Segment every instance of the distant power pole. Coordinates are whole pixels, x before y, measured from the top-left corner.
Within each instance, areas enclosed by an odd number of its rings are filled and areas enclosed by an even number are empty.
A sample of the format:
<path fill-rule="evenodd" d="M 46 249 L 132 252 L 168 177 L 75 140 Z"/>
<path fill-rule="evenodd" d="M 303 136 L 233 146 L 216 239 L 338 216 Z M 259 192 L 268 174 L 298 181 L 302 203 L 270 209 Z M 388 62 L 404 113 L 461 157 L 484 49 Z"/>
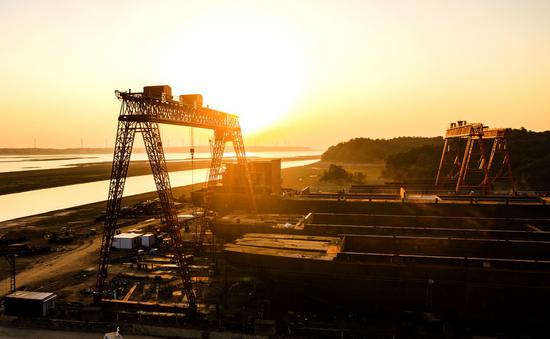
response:
<path fill-rule="evenodd" d="M 84 148 L 83 139 L 83 137 L 81 137 L 80 140 L 81 148 Z"/>
<path fill-rule="evenodd" d="M 36 150 L 37 146 L 37 142 L 35 137 L 34 139 L 34 147 Z"/>

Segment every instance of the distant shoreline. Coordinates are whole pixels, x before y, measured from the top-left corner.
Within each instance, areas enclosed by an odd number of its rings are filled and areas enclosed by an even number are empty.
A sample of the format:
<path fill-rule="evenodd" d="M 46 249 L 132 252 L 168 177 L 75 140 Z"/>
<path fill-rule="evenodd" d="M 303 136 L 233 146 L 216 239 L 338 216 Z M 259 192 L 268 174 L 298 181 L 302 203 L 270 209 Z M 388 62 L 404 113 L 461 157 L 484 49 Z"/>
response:
<path fill-rule="evenodd" d="M 31 148 L 0 148 L 0 155 L 50 155 L 73 154 L 106 154 L 113 153 L 113 148 Z M 274 152 L 305 151 L 315 151 L 316 149 L 309 147 L 297 147 L 275 146 L 248 146 L 244 148 L 250 152 Z M 189 153 L 190 147 L 165 147 L 164 150 L 167 153 Z M 195 146 L 195 152 L 210 152 L 210 147 L 203 145 Z M 145 153 L 145 149 L 142 147 L 137 147 L 133 149 L 133 153 Z M 232 147 L 228 145 L 228 150 L 232 150 Z"/>

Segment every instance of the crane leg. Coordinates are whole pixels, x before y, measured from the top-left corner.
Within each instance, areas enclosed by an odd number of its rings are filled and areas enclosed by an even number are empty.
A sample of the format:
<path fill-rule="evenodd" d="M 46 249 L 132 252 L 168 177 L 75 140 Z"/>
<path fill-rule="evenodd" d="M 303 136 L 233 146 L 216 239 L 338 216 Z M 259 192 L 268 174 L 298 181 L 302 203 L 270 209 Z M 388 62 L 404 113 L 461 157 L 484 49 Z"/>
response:
<path fill-rule="evenodd" d="M 104 225 L 103 235 L 101 247 L 98 273 L 96 283 L 95 299 L 96 303 L 100 302 L 103 295 L 105 282 L 107 275 L 112 243 L 116 230 L 117 221 L 121 203 L 128 168 L 136 129 L 138 123 L 127 121 L 119 121 L 112 168 Z"/>
<path fill-rule="evenodd" d="M 170 234 L 174 253 L 174 258 L 179 269 L 184 291 L 187 297 L 190 314 L 196 313 L 196 303 L 190 274 L 187 261 L 185 258 L 184 245 L 178 221 L 169 179 L 169 177 L 158 124 L 154 122 L 142 122 L 141 129 L 145 146 L 159 197 L 162 213 L 161 217 L 164 224 Z"/>

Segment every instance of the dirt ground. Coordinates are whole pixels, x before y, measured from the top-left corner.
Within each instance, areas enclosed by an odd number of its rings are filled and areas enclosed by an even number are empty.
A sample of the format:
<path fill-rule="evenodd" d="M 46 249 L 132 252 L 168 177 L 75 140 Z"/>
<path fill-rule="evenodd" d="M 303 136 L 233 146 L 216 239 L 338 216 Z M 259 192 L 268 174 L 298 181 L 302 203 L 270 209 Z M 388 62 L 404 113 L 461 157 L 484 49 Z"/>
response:
<path fill-rule="evenodd" d="M 83 270 L 94 268 L 98 265 L 98 257 L 102 234 L 103 222 L 95 220 L 105 208 L 105 202 L 100 202 L 67 209 L 6 221 L 0 223 L 0 233 L 7 233 L 13 236 L 26 236 L 25 243 L 35 247 L 49 246 L 49 252 L 44 254 L 28 256 L 17 256 L 16 261 L 16 283 L 18 287 L 45 288 L 47 284 L 54 282 L 63 282 L 73 284 L 80 284 L 80 280 L 72 279 L 73 276 L 78 275 Z M 48 243 L 43 237 L 44 231 L 60 232 L 63 227 L 69 227 L 75 234 L 75 240 L 68 244 L 56 244 Z M 0 296 L 5 294 L 9 289 L 9 280 L 6 279 L 9 273 L 9 267 L 4 259 L 0 257 Z M 157 196 L 156 192 L 142 194 L 123 198 L 122 206 L 130 206 L 143 201 L 155 199 Z M 136 228 L 136 224 L 156 216 L 147 215 L 142 217 L 132 218 L 120 218 L 118 224 L 125 229 Z M 173 193 L 176 199 L 188 200 L 191 186 L 175 187 Z M 97 235 L 89 235 L 89 229 L 96 229 Z M 89 288 L 93 286 L 93 280 L 90 280 Z M 69 282 L 67 278 L 74 280 Z"/>
<path fill-rule="evenodd" d="M 8 327 L 4 327 L 0 326 L 0 338 L 11 339 L 23 338 L 44 339 L 52 338 L 67 339 L 72 339 L 76 338 L 85 339 L 95 339 L 101 337 L 101 333 L 92 333 L 68 331 L 59 331 L 39 329 L 25 329 Z M 152 337 L 146 336 L 128 335 L 121 333 L 127 339 L 143 339 L 150 338 Z"/>

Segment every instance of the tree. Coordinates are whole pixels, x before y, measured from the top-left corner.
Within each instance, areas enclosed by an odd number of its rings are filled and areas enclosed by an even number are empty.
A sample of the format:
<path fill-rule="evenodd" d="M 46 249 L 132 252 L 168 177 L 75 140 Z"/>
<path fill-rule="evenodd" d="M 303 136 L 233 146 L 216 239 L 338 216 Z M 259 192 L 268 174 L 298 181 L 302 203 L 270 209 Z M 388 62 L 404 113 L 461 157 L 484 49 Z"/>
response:
<path fill-rule="evenodd" d="M 339 184 L 346 183 L 363 183 L 366 177 L 362 172 L 357 172 L 354 174 L 348 173 L 343 167 L 334 164 L 330 164 L 329 169 L 323 172 L 323 174 L 320 179 L 320 181 L 329 182 L 334 182 Z"/>

